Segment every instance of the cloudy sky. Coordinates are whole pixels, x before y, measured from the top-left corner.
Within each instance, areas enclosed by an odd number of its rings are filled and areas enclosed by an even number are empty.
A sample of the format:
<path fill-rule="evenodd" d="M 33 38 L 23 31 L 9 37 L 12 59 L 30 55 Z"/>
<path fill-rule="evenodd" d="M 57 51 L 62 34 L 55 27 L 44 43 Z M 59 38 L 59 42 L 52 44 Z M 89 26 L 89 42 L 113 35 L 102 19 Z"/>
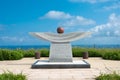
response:
<path fill-rule="evenodd" d="M 73 42 L 72 44 L 120 44 L 120 0 L 0 0 L 0 45 L 45 45 L 50 43 L 45 41 L 39 40 L 37 39 L 28 34 L 30 32 L 51 32 L 56 33 L 56 27 L 61 26 L 65 29 L 65 33 L 68 33 L 77 31 L 81 32 L 85 31 L 89 31 L 93 34 L 89 36 L 80 40 Z"/>

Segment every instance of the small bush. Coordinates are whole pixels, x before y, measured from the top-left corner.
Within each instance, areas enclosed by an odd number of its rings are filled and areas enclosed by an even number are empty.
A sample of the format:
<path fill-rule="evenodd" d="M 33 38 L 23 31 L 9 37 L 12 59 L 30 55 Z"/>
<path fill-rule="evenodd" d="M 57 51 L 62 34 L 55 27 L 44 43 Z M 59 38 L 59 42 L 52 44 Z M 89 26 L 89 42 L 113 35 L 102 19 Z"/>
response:
<path fill-rule="evenodd" d="M 85 51 L 81 49 L 76 47 L 77 48 L 72 48 L 73 57 L 82 57 L 82 52 Z"/>
<path fill-rule="evenodd" d="M 22 58 L 23 58 L 23 54 L 19 52 L 11 50 L 3 49 L 4 50 L 0 50 L 0 60 L 18 60 Z"/>
<path fill-rule="evenodd" d="M 49 57 L 49 50 L 47 49 L 42 49 L 41 48 L 40 53 L 42 57 Z"/>
<path fill-rule="evenodd" d="M 0 50 L 0 59 L 1 61 L 4 60 L 1 48 Z"/>
<path fill-rule="evenodd" d="M 10 60 L 18 60 L 22 58 L 23 58 L 23 54 L 21 53 L 16 51 L 12 51 L 11 54 Z"/>
<path fill-rule="evenodd" d="M 49 49 L 44 49 L 46 48 L 42 49 L 31 49 L 25 50 L 19 49 L 15 51 L 21 52 L 24 56 L 25 57 L 34 57 L 36 52 L 39 52 L 42 57 L 49 57 Z"/>
<path fill-rule="evenodd" d="M 27 49 L 29 50 L 25 50 L 24 53 L 24 57 L 34 57 L 35 53 L 35 49 Z"/>
<path fill-rule="evenodd" d="M 101 57 L 100 50 L 99 49 L 91 48 L 92 49 L 88 49 L 89 56 L 92 57 Z"/>
<path fill-rule="evenodd" d="M 99 49 L 91 48 L 85 48 L 75 47 L 77 48 L 72 48 L 73 56 L 74 57 L 82 57 L 83 56 L 83 52 L 88 52 L 89 57 L 101 57 L 101 54 Z"/>
<path fill-rule="evenodd" d="M 9 73 L 4 72 L 3 74 L 0 74 L 0 80 L 27 80 L 26 76 L 21 73 L 19 74 L 14 74 L 11 72 L 7 72 Z"/>
<path fill-rule="evenodd" d="M 11 52 L 13 51 L 10 50 L 4 49 L 3 48 L 2 53 L 4 60 L 10 60 L 11 56 Z"/>
<path fill-rule="evenodd" d="M 114 52 L 110 51 L 112 52 L 106 52 L 102 57 L 103 59 L 116 60 L 120 60 L 120 53 Z"/>
<path fill-rule="evenodd" d="M 120 75 L 118 75 L 118 74 L 114 72 L 115 73 L 109 74 L 102 74 L 95 79 L 96 80 L 120 80 Z"/>
<path fill-rule="evenodd" d="M 24 57 L 25 53 L 26 50 L 21 49 L 17 49 L 12 51 L 16 51 L 22 54 L 23 54 Z"/>

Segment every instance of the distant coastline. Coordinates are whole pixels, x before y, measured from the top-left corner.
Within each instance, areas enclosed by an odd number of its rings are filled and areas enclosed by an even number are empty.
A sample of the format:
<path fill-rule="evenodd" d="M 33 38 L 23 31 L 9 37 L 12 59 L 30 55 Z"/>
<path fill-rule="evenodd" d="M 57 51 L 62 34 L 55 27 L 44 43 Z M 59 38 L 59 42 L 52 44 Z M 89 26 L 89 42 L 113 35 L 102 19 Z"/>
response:
<path fill-rule="evenodd" d="M 50 45 L 10 45 L 6 46 L 0 46 L 0 49 L 32 49 L 30 48 L 37 49 L 45 48 L 49 49 L 50 47 Z M 72 47 L 77 47 L 90 48 L 120 48 L 120 44 L 116 45 L 104 45 L 94 44 L 92 45 L 72 45 Z"/>

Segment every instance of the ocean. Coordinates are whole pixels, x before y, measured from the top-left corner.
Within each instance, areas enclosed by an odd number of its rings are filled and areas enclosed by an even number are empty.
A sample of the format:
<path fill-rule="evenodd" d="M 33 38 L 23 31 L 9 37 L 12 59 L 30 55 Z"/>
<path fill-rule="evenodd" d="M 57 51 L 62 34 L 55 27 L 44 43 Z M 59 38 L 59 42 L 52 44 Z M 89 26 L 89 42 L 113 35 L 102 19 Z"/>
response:
<path fill-rule="evenodd" d="M 0 46 L 0 49 L 32 49 L 30 48 L 37 49 L 45 48 L 49 49 L 50 47 L 50 45 L 16 45 L 18 46 L 12 45 L 8 45 L 10 46 Z M 89 48 L 120 48 L 120 45 L 97 45 L 93 44 L 95 45 L 72 45 L 72 47 L 76 47 Z"/>

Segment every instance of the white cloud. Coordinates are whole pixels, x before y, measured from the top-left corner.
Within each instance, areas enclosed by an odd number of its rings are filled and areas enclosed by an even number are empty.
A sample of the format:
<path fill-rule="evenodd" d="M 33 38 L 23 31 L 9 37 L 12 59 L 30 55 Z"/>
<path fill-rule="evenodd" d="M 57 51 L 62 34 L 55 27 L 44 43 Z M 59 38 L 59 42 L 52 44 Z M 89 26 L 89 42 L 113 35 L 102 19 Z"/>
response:
<path fill-rule="evenodd" d="M 80 41 L 80 43 L 87 44 L 97 44 L 95 45 L 100 44 L 111 44 L 109 45 L 114 44 L 120 44 L 120 38 L 116 37 L 107 37 L 103 36 L 103 37 L 98 36 L 98 37 L 85 38 Z"/>
<path fill-rule="evenodd" d="M 75 26 L 84 25 L 88 25 L 95 24 L 95 21 L 94 21 L 90 19 L 85 18 L 81 16 L 77 16 L 71 15 L 68 13 L 67 13 L 60 11 L 50 11 L 47 13 L 42 17 L 40 18 L 45 19 L 45 18 L 52 19 L 57 19 L 61 20 L 60 25 L 67 27 L 66 26 L 68 27 L 69 26 Z M 64 20 L 63 21 L 63 19 L 64 19 Z"/>
<path fill-rule="evenodd" d="M 6 25 L 0 24 L 0 25 L 0 30 L 3 30 L 3 27 Z"/>
<path fill-rule="evenodd" d="M 74 16 L 74 17 L 70 19 L 63 23 L 63 26 L 75 26 L 84 25 L 88 25 L 95 24 L 95 21 L 94 21 L 90 19 L 85 18 L 81 16 Z"/>
<path fill-rule="evenodd" d="M 22 37 L 23 38 L 18 37 L 20 38 L 16 37 L 5 36 L 1 36 L 3 37 L 0 37 L 0 40 L 7 42 L 22 42 L 26 39 Z"/>
<path fill-rule="evenodd" d="M 16 26 L 16 24 L 0 24 L 0 30 L 4 30 L 6 28 L 4 27 L 12 26 Z"/>
<path fill-rule="evenodd" d="M 120 2 L 116 2 L 118 3 L 114 3 L 113 5 L 103 7 L 103 9 L 107 10 L 120 9 Z"/>
<path fill-rule="evenodd" d="M 120 36 L 120 30 L 116 30 L 115 32 L 114 30 L 114 33 L 116 36 Z"/>
<path fill-rule="evenodd" d="M 120 15 L 117 15 L 113 13 L 113 15 L 112 13 L 109 17 L 109 19 L 108 23 L 100 25 L 98 25 L 95 27 L 91 29 L 91 30 L 95 36 L 110 36 L 114 37 L 112 36 L 117 37 L 119 36 L 120 38 Z"/>
<path fill-rule="evenodd" d="M 84 3 L 85 2 L 94 4 L 92 3 L 100 3 L 104 2 L 115 1 L 113 0 L 68 0 L 71 2 L 80 2 Z"/>
<path fill-rule="evenodd" d="M 59 11 L 53 11 L 55 10 L 51 11 L 50 11 L 47 13 L 42 17 L 40 18 L 44 18 L 55 19 L 68 19 L 72 17 L 70 14 Z"/>

